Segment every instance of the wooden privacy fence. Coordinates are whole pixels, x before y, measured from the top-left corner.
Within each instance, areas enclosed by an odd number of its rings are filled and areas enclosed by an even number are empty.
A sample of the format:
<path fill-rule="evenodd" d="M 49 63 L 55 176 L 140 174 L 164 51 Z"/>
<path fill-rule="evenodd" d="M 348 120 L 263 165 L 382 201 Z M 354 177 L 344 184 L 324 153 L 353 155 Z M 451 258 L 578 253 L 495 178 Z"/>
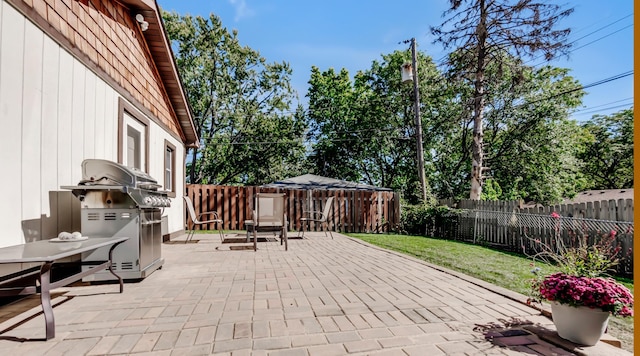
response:
<path fill-rule="evenodd" d="M 328 219 L 329 230 L 340 232 L 371 232 L 380 231 L 386 226 L 396 226 L 400 219 L 400 201 L 398 193 L 382 191 L 340 190 L 294 190 L 274 188 L 208 185 L 199 185 L 191 184 L 186 186 L 187 195 L 193 200 L 196 215 L 209 211 L 215 211 L 223 221 L 223 230 L 245 230 L 245 220 L 251 220 L 251 213 L 254 202 L 254 197 L 257 192 L 279 192 L 285 194 L 285 209 L 289 223 L 288 230 L 301 231 L 300 217 L 308 216 L 305 211 L 321 211 L 324 207 L 328 197 L 334 196 L 333 204 Z M 321 231 L 321 224 L 310 223 L 309 231 Z M 212 230 L 216 227 L 212 224 L 196 227 L 202 230 Z M 189 229 L 194 228 L 188 218 Z"/>
<path fill-rule="evenodd" d="M 532 255 L 540 251 L 542 246 L 575 246 L 580 243 L 592 244 L 613 237 L 613 241 L 608 247 L 619 250 L 620 264 L 616 267 L 618 275 L 628 277 L 633 276 L 633 199 L 628 199 L 603 201 L 547 206 L 548 207 L 521 208 L 519 202 L 509 201 L 475 201 L 469 200 L 461 201 L 456 204 L 450 200 L 442 200 L 439 204 L 459 208 L 428 227 L 428 232 L 433 236 L 488 245 L 505 250 Z"/>

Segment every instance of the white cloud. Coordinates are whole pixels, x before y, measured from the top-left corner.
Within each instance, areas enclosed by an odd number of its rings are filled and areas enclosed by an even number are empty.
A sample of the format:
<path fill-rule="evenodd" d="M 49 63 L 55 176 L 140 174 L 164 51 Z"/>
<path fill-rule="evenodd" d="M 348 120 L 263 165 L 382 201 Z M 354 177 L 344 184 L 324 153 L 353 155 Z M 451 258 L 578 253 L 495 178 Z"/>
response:
<path fill-rule="evenodd" d="M 253 16 L 256 12 L 254 10 L 248 7 L 245 0 L 229 0 L 229 2 L 235 9 L 235 14 L 234 21 L 238 22 L 239 21 L 244 18 L 248 18 Z"/>

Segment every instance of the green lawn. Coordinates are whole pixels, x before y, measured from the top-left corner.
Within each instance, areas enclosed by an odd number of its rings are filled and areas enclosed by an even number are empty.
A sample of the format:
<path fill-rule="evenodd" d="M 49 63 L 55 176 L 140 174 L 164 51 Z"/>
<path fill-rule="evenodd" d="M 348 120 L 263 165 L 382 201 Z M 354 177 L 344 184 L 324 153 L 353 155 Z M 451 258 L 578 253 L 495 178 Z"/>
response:
<path fill-rule="evenodd" d="M 531 259 L 515 254 L 498 251 L 486 247 L 453 241 L 416 236 L 385 234 L 346 234 L 349 236 L 360 239 L 377 246 L 409 255 L 430 263 L 469 275 L 474 277 L 528 296 L 530 281 L 534 276 L 531 271 L 534 267 Z M 609 333 L 621 340 L 625 349 L 633 352 L 633 318 L 617 318 L 610 318 Z M 536 262 L 535 266 L 541 268 L 540 274 L 545 275 L 554 271 L 554 267 Z M 617 279 L 622 282 L 633 292 L 633 281 L 626 279 Z"/>

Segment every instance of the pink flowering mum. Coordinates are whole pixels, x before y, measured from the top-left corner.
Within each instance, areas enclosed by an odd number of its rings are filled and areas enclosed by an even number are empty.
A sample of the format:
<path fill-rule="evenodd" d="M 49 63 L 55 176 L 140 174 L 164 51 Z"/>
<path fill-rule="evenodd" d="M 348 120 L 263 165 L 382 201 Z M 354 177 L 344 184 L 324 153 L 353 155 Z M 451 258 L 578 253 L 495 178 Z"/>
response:
<path fill-rule="evenodd" d="M 549 301 L 554 301 L 573 306 L 584 306 L 609 312 L 613 315 L 626 317 L 633 315 L 633 296 L 627 288 L 610 278 L 606 278 L 598 277 L 594 278 L 573 276 L 562 273 L 555 273 L 544 278 L 539 287 L 540 296 Z"/>

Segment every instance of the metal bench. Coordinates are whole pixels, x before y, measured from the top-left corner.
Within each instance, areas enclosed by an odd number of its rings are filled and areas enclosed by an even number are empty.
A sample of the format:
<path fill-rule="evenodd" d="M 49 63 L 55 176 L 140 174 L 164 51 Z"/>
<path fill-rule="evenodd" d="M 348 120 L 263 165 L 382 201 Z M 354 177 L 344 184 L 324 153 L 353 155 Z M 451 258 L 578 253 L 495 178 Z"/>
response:
<path fill-rule="evenodd" d="M 33 242 L 0 248 L 0 264 L 27 263 L 41 263 L 40 267 L 32 268 L 5 276 L 0 282 L 0 296 L 13 296 L 40 293 L 41 303 L 45 320 L 46 332 L 46 341 L 55 337 L 55 325 L 51 300 L 51 290 L 67 285 L 81 279 L 86 276 L 107 268 L 118 279 L 121 293 L 123 292 L 123 279 L 112 270 L 112 255 L 114 248 L 130 238 L 128 237 L 95 237 L 80 241 L 51 242 L 47 240 Z M 108 260 L 99 262 L 83 263 L 83 265 L 90 265 L 91 267 L 80 272 L 53 282 L 51 280 L 51 272 L 53 264 L 57 261 L 75 255 L 92 251 L 105 246 L 110 246 Z M 35 275 L 40 283 L 27 286 L 13 286 L 27 277 Z"/>

